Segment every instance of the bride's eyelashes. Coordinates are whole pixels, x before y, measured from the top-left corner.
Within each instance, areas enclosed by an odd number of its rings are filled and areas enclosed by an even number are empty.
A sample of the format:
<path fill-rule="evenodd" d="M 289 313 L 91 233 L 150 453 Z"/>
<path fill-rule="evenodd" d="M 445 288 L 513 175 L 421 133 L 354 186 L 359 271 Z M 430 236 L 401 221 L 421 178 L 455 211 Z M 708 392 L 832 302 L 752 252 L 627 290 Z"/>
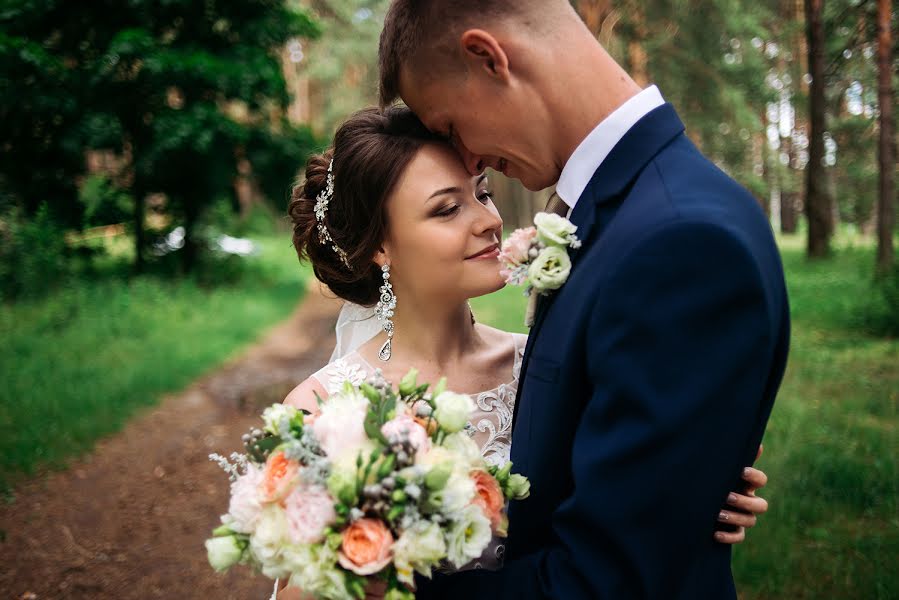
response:
<path fill-rule="evenodd" d="M 436 217 L 448 217 L 454 215 L 460 208 L 458 204 L 454 204 L 439 210 L 433 214 Z"/>
<path fill-rule="evenodd" d="M 442 208 L 433 213 L 433 217 L 449 217 L 458 212 L 462 207 L 458 204 L 453 204 Z M 484 189 L 477 192 L 476 197 L 478 201 L 485 205 L 493 201 L 494 196 L 491 191 Z"/>
<path fill-rule="evenodd" d="M 494 200 L 494 196 L 492 191 L 488 190 L 480 190 L 477 195 L 478 200 L 483 204 L 486 204 Z"/>

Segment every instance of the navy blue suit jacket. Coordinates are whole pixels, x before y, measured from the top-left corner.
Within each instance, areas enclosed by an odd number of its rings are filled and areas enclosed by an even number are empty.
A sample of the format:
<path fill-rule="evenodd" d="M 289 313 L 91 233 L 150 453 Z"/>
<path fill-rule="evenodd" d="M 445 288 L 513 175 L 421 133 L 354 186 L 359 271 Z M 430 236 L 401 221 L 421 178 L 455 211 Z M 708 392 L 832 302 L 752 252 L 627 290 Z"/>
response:
<path fill-rule="evenodd" d="M 511 505 L 505 567 L 499 572 L 473 571 L 422 582 L 418 597 L 505 599 L 735 599 L 728 546 L 713 541 L 717 515 L 729 491 L 739 487 L 742 467 L 753 462 L 785 368 L 789 337 L 788 303 L 779 253 L 765 215 L 752 195 L 703 157 L 683 133 L 683 125 L 669 104 L 647 114 L 627 133 L 595 173 L 571 215 L 584 246 L 573 253 L 573 270 L 567 283 L 539 307 L 523 364 L 512 439 L 513 470 L 531 478 L 531 497 Z"/>

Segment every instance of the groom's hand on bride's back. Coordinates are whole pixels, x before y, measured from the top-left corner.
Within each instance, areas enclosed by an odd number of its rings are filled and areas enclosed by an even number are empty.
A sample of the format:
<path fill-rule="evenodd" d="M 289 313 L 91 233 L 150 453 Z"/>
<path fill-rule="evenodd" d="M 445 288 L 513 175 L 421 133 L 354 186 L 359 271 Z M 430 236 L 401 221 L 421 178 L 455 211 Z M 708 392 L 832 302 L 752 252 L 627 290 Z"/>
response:
<path fill-rule="evenodd" d="M 767 475 L 762 471 L 747 465 L 742 474 L 742 478 L 746 483 L 743 490 L 730 492 L 719 514 L 718 520 L 720 525 L 714 535 L 716 541 L 725 544 L 737 544 L 743 542 L 746 536 L 746 529 L 756 526 L 758 516 L 768 511 L 768 502 L 764 499 L 756 496 L 755 492 L 767 484 Z M 756 460 L 761 456 L 763 449 L 760 445 Z"/>

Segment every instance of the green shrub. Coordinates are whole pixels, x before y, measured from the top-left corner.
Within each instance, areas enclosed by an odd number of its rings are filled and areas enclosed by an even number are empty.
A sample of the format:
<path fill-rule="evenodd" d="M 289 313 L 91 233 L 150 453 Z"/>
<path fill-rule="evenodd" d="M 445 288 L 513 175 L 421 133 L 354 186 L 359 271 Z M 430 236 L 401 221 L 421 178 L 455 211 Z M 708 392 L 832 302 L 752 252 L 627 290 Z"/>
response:
<path fill-rule="evenodd" d="M 62 284 L 71 273 L 70 253 L 65 242 L 64 231 L 52 218 L 47 204 L 42 204 L 33 219 L 27 219 L 14 209 L 0 216 L 0 296 L 6 300 L 21 297 L 34 297 Z"/>

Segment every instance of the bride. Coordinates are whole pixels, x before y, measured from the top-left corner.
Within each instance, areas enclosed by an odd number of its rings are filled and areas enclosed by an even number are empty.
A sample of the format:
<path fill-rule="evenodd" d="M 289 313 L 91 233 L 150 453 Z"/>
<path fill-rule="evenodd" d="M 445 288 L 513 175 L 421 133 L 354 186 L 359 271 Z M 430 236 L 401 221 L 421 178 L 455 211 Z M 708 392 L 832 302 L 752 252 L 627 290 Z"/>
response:
<path fill-rule="evenodd" d="M 471 178 L 453 147 L 427 130 L 407 107 L 395 107 L 382 111 L 367 108 L 352 115 L 337 131 L 332 149 L 308 159 L 304 184 L 295 187 L 288 211 L 293 224 L 293 243 L 300 258 L 310 260 L 316 277 L 347 303 L 338 322 L 338 344 L 331 362 L 295 388 L 283 402 L 315 413 L 318 409 L 316 394 L 324 399 L 347 379 L 356 384 L 379 368 L 388 381 L 398 382 L 412 366 L 419 370 L 421 380 L 434 382 L 446 375 L 449 389 L 471 395 L 477 407 L 467 429 L 489 462 L 501 465 L 509 460 L 512 414 L 526 337 L 477 323 L 467 300 L 500 290 L 504 284 L 498 259 L 503 223 L 492 200 L 486 173 Z M 714 533 L 720 543 L 739 544 L 768 504 L 752 492 L 766 483 L 765 474 L 750 467 L 744 472 L 749 492 L 734 491 L 735 500 L 722 507 L 719 519 L 736 529 Z M 479 562 L 478 567 L 500 568 L 501 546 Z M 300 590 L 281 584 L 278 599 L 301 598 Z"/>

